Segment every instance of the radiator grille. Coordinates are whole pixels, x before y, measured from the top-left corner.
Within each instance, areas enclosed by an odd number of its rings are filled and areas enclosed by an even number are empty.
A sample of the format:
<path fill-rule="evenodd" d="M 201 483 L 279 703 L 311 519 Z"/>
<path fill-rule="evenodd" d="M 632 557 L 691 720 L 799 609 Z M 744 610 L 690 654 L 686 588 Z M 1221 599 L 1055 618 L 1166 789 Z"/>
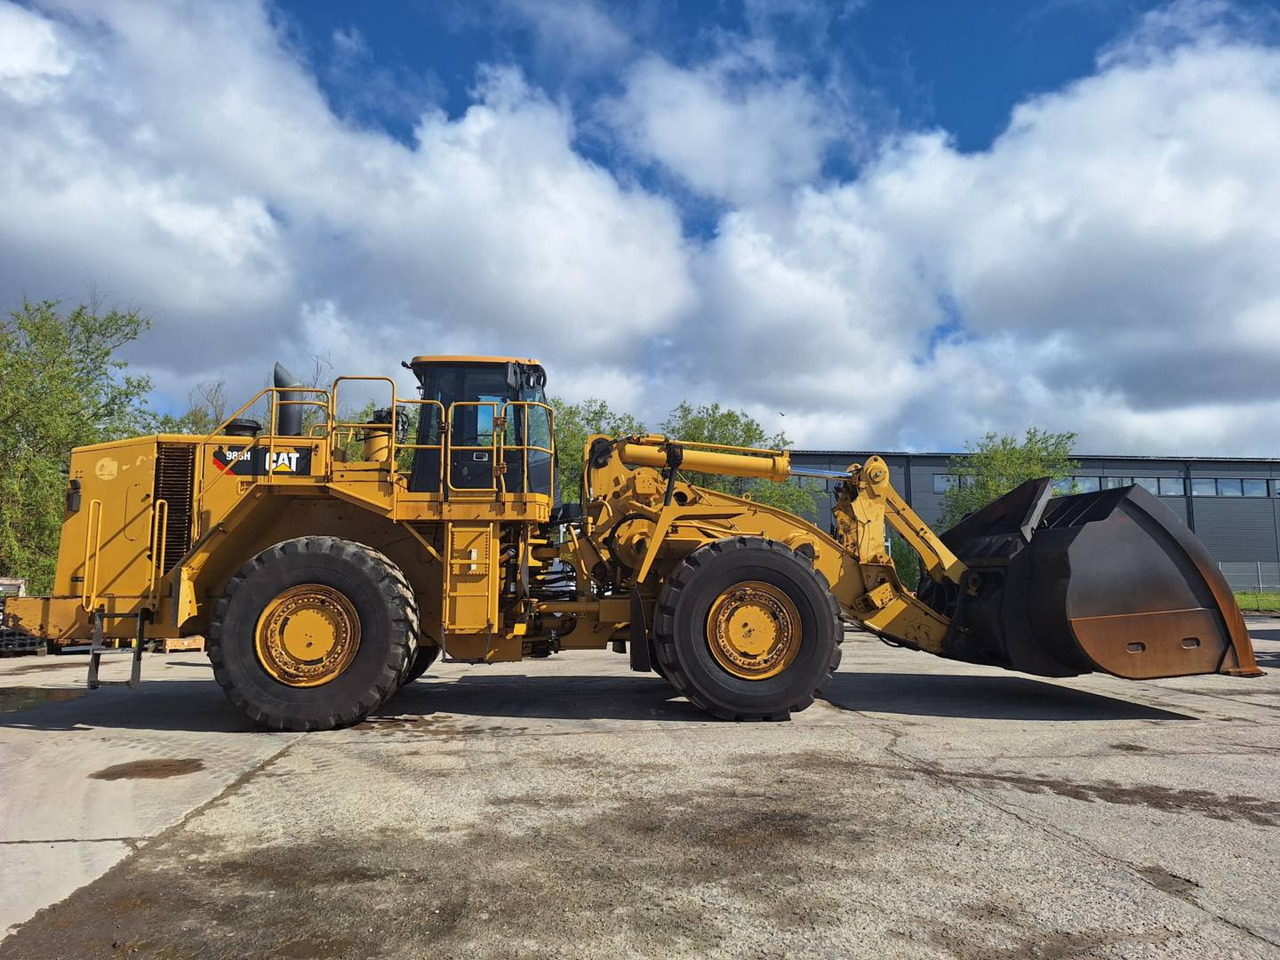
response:
<path fill-rule="evenodd" d="M 194 477 L 194 447 L 186 444 L 158 443 L 155 473 L 155 498 L 167 501 L 168 507 L 165 535 L 164 563 L 162 573 L 168 573 L 187 552 L 191 544 Z"/>

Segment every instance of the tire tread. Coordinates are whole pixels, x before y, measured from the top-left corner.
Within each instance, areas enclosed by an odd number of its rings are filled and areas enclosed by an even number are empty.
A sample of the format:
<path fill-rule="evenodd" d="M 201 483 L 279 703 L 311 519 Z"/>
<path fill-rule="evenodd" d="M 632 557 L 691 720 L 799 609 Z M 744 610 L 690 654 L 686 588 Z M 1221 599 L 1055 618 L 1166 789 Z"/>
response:
<path fill-rule="evenodd" d="M 694 705 L 718 718 L 732 721 L 787 720 L 791 713 L 803 711 L 820 697 L 831 682 L 842 658 L 841 644 L 843 631 L 838 604 L 824 576 L 807 562 L 798 566 L 808 570 L 819 584 L 835 629 L 835 643 L 830 660 L 811 693 L 780 710 L 764 710 L 746 713 L 728 709 L 712 702 L 695 690 L 689 674 L 680 664 L 673 634 L 678 603 L 694 582 L 707 557 L 745 549 L 762 549 L 792 558 L 799 556 L 784 544 L 762 537 L 738 536 L 710 542 L 696 549 L 679 563 L 668 578 L 659 594 L 654 625 L 654 650 L 671 684 Z"/>
<path fill-rule="evenodd" d="M 400 568 L 379 551 L 364 544 L 331 536 L 305 536 L 273 545 L 249 560 L 231 577 L 211 616 L 207 650 L 216 680 L 230 701 L 256 723 L 274 730 L 308 731 L 337 728 L 358 722 L 380 707 L 398 690 L 416 650 L 420 624 L 416 598 Z M 272 713 L 250 700 L 235 682 L 226 666 L 223 646 L 230 640 L 224 636 L 225 619 L 237 592 L 272 562 L 297 557 L 303 554 L 325 554 L 348 562 L 360 568 L 371 577 L 389 610 L 393 611 L 392 652 L 375 682 L 344 707 L 331 709 L 326 713 L 303 718 L 288 717 Z"/>

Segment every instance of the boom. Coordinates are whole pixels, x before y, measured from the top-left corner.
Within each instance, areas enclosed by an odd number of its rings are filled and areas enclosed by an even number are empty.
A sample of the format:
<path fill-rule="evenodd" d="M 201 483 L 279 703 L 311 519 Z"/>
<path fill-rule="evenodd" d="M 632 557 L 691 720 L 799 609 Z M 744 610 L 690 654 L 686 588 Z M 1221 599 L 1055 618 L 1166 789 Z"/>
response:
<path fill-rule="evenodd" d="M 965 563 L 965 543 L 935 533 L 891 485 L 887 463 L 877 455 L 840 473 L 792 467 L 787 451 L 690 444 L 650 435 L 613 440 L 601 436 L 588 441 L 585 470 L 589 491 L 585 541 L 577 541 L 593 562 L 613 571 L 612 588 L 639 592 L 649 604 L 657 601 L 649 581 L 655 566 L 667 569 L 710 539 L 748 535 L 777 541 L 809 559 L 829 584 L 843 616 L 896 643 L 937 655 L 1057 676 L 1102 669 L 1121 676 L 1144 677 L 1206 671 L 1256 676 L 1252 647 L 1233 599 L 1205 550 L 1160 503 L 1138 488 L 1050 500 L 1050 480 L 1034 481 L 992 504 L 956 528 L 972 542 L 978 528 L 981 554 Z M 784 511 L 679 481 L 679 469 L 781 482 L 793 477 L 837 479 L 831 536 Z M 902 581 L 887 550 L 886 526 L 896 531 L 920 558 L 924 574 L 920 590 L 912 591 Z M 1130 569 L 1113 586 L 1097 582 L 1088 568 L 1111 539 L 1130 549 Z M 1071 544 L 1081 539 L 1098 541 L 1089 556 L 1071 556 Z M 1123 590 L 1137 578 L 1143 582 L 1127 597 Z M 1080 563 L 1073 590 L 1071 558 Z"/>

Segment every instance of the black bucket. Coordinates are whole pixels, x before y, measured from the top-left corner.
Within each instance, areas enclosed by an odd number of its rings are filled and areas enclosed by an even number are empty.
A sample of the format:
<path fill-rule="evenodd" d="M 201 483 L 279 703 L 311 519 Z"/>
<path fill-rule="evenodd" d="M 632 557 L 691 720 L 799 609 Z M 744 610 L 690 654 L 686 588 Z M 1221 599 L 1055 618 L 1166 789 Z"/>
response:
<path fill-rule="evenodd" d="M 1231 591 L 1205 547 L 1171 510 L 1142 488 L 1133 486 L 1053 498 L 1050 479 L 1031 480 L 966 518 L 941 536 L 943 541 L 969 568 L 960 587 L 923 581 L 919 598 L 953 620 L 944 642 L 944 656 L 1045 676 L 1069 676 L 1099 671 L 1134 680 L 1219 672 L 1237 675 L 1259 675 L 1244 621 Z"/>

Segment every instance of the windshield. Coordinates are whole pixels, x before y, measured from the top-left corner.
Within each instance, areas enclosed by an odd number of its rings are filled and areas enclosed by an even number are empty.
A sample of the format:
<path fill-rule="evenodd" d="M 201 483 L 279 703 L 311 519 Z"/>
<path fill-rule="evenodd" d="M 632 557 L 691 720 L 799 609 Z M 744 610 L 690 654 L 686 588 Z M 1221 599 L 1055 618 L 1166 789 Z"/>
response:
<path fill-rule="evenodd" d="M 422 398 L 437 402 L 447 411 L 449 464 L 445 467 L 454 487 L 489 488 L 496 483 L 491 464 L 491 450 L 495 445 L 495 419 L 503 414 L 505 405 L 514 401 L 532 404 L 546 404 L 545 375 L 540 367 L 498 361 L 486 363 L 433 363 L 417 366 Z M 502 484 L 506 490 L 552 493 L 552 432 L 550 412 L 544 406 L 518 407 L 506 411 L 506 428 L 499 444 L 505 448 Z M 411 490 L 439 490 L 440 478 L 439 454 L 424 450 L 415 460 Z M 441 442 L 441 408 L 430 405 L 422 407 L 418 430 L 419 444 L 433 446 Z"/>

